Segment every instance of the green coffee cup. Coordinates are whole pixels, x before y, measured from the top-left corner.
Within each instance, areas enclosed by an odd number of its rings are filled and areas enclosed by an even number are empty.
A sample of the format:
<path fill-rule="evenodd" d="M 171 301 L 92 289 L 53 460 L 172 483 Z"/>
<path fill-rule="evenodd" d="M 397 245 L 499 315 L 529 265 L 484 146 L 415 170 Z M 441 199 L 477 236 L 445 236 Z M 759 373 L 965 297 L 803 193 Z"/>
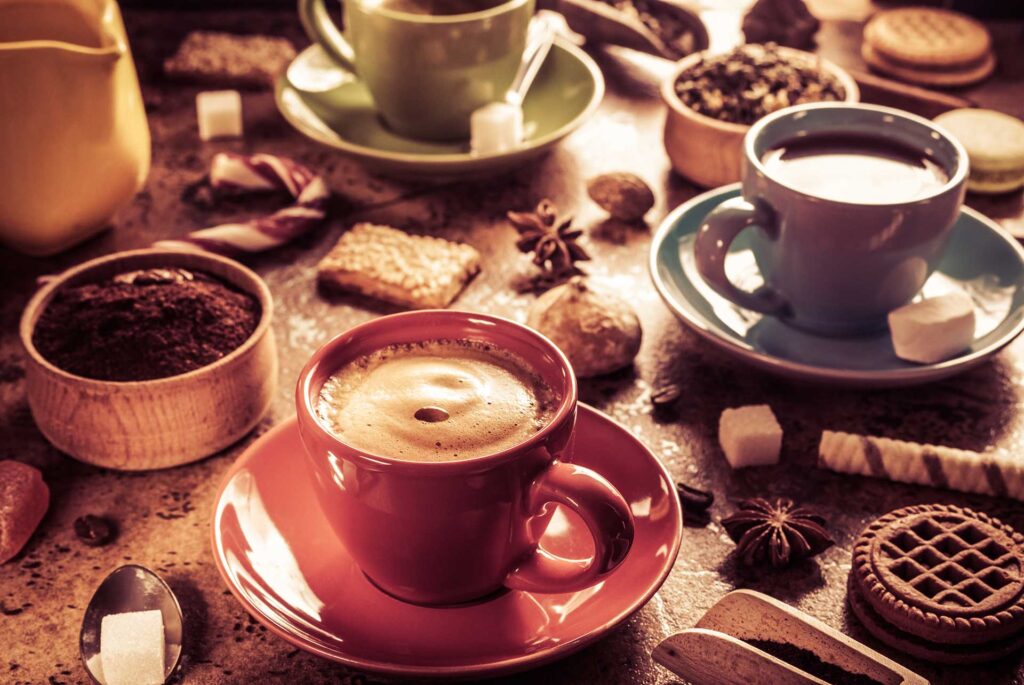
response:
<path fill-rule="evenodd" d="M 497 0 L 489 7 L 486 0 L 455 0 L 474 12 L 452 13 L 461 7 L 450 0 L 442 7 L 437 0 L 348 0 L 343 3 L 344 35 L 332 20 L 322 0 L 299 0 L 298 9 L 307 34 L 342 66 L 356 74 L 366 85 L 385 124 L 401 135 L 424 140 L 454 140 L 468 138 L 470 114 L 483 105 L 503 99 L 516 74 L 525 45 L 528 24 L 533 13 L 535 0 Z"/>

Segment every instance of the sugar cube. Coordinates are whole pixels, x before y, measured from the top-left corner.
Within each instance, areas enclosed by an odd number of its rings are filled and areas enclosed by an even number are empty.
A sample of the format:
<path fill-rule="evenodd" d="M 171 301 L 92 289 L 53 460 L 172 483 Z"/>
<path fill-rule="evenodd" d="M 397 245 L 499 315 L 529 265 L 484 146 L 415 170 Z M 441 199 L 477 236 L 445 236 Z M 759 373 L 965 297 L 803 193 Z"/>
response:
<path fill-rule="evenodd" d="M 950 358 L 971 345 L 975 334 L 975 314 L 973 300 L 963 292 L 955 292 L 926 299 L 903 306 L 889 313 L 888 320 L 894 349 L 897 356 L 905 360 L 925 364 L 936 363 Z"/>
<path fill-rule="evenodd" d="M 520 106 L 503 102 L 494 102 L 475 110 L 471 115 L 471 151 L 475 154 L 492 154 L 512 150 L 519 146 L 524 136 L 523 112 Z"/>
<path fill-rule="evenodd" d="M 88 671 L 97 682 L 105 684 L 107 681 L 102 669 L 102 658 L 101 654 L 97 652 L 91 656 L 86 661 L 86 666 Z"/>
<path fill-rule="evenodd" d="M 243 132 L 241 96 L 238 91 L 232 90 L 200 92 L 196 97 L 197 117 L 200 137 L 203 141 L 225 137 L 240 137 Z"/>
<path fill-rule="evenodd" d="M 770 407 L 765 404 L 726 409 L 721 414 L 719 425 L 719 441 L 726 458 L 732 468 L 739 468 L 775 464 L 779 461 L 783 432 Z"/>
<path fill-rule="evenodd" d="M 12 460 L 1 460 L 0 465 L 0 564 L 4 563 L 15 556 L 30 538 L 46 512 L 49 504 L 49 491 L 39 471 L 29 465 Z"/>
<path fill-rule="evenodd" d="M 107 685 L 159 685 L 165 682 L 164 666 L 165 654 L 164 628 L 161 613 L 158 609 L 107 615 L 103 617 L 101 624 L 100 647 L 102 669 Z"/>

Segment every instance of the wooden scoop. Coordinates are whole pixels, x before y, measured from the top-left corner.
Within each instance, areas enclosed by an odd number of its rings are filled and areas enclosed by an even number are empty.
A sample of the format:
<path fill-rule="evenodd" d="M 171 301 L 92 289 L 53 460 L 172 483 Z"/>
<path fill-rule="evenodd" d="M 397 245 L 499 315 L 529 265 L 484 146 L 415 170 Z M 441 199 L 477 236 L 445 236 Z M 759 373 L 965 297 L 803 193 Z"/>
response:
<path fill-rule="evenodd" d="M 738 639 L 717 631 L 698 628 L 693 628 L 669 637 L 655 648 L 653 656 L 656 661 L 683 678 L 698 685 L 749 685 L 753 683 L 771 683 L 775 685 L 829 685 L 823 681 Z"/>
<path fill-rule="evenodd" d="M 662 40 L 635 16 L 619 10 L 599 0 L 540 0 L 537 7 L 556 11 L 563 15 L 571 28 L 591 42 L 618 45 L 673 60 L 680 58 Z M 684 5 L 666 0 L 647 0 L 647 5 L 661 16 L 671 17 L 678 20 L 689 28 L 693 37 L 693 52 L 707 49 L 710 41 L 706 27 L 697 12 Z"/>
<path fill-rule="evenodd" d="M 933 118 L 941 113 L 955 109 L 977 107 L 976 103 L 968 99 L 951 94 L 938 92 L 917 86 L 885 78 L 869 72 L 846 68 L 847 72 L 854 78 L 860 90 L 862 102 L 878 104 L 903 109 L 927 118 Z"/>
<path fill-rule="evenodd" d="M 761 593 L 748 590 L 736 590 L 726 595 L 703 616 L 695 628 L 667 638 L 654 649 L 653 659 L 675 673 L 697 685 L 748 685 L 759 682 L 800 685 L 819 684 L 823 681 L 745 642 L 750 639 L 783 642 L 814 653 L 819 659 L 853 673 L 860 673 L 887 685 L 928 685 L 928 681 L 897 663 L 818 620 L 786 604 Z"/>

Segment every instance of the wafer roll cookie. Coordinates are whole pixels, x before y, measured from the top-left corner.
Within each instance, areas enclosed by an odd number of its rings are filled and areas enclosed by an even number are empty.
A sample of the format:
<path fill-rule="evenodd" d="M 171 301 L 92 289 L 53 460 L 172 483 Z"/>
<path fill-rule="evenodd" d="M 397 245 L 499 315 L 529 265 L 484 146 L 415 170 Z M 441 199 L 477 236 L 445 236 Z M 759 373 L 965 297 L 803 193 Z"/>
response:
<path fill-rule="evenodd" d="M 893 481 L 934 486 L 967 492 L 1007 497 L 1024 500 L 1024 462 L 1005 454 L 975 452 L 948 447 L 914 443 L 886 438 L 829 431 L 823 431 L 819 449 L 818 467 L 834 471 L 888 479 Z"/>

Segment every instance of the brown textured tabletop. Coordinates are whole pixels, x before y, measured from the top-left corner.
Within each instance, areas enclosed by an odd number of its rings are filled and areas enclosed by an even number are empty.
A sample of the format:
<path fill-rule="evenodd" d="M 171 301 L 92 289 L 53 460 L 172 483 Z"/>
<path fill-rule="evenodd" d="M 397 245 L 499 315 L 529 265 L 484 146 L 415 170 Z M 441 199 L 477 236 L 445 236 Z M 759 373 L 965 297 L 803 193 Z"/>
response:
<path fill-rule="evenodd" d="M 274 404 L 256 434 L 292 414 L 292 385 L 303 362 L 325 340 L 354 323 L 394 310 L 365 299 L 324 295 L 315 285 L 315 263 L 353 221 L 372 220 L 473 243 L 483 254 L 483 272 L 454 305 L 523 320 L 532 296 L 514 294 L 509 284 L 530 265 L 514 248 L 514 231 L 501 219 L 507 209 L 526 209 L 548 196 L 588 229 L 592 277 L 630 295 L 644 326 L 644 344 L 634 369 L 582 385 L 582 399 L 610 413 L 640 435 L 677 478 L 714 491 L 717 497 L 710 525 L 686 527 L 678 561 L 660 593 L 624 626 L 595 645 L 562 661 L 500 683 L 669 683 L 678 681 L 650 661 L 650 649 L 667 634 L 689 627 L 724 593 L 739 586 L 766 591 L 879 648 L 849 616 L 844 599 L 852 540 L 867 522 L 900 505 L 936 501 L 964 504 L 995 513 L 1024 530 L 1024 506 L 1016 502 L 838 475 L 813 468 L 821 428 L 892 436 L 977 449 L 998 445 L 1019 451 L 1024 438 L 1022 342 L 961 377 L 919 388 L 879 392 L 856 392 L 794 385 L 749 369 L 704 343 L 675 320 L 656 295 L 646 269 L 650 230 L 609 223 L 585 195 L 584 181 L 599 172 L 628 169 L 646 178 L 658 195 L 650 226 L 697 190 L 671 174 L 661 143 L 662 109 L 657 98 L 658 71 L 618 53 L 594 51 L 609 85 L 598 115 L 546 158 L 503 178 L 429 186 L 404 184 L 369 176 L 355 164 L 302 138 L 282 123 L 267 92 L 244 94 L 246 137 L 241 141 L 205 145 L 197 140 L 193 89 L 163 82 L 158 65 L 188 30 L 197 27 L 286 34 L 300 46 L 306 43 L 291 12 L 171 13 L 135 11 L 127 17 L 152 127 L 154 162 L 146 189 L 114 219 L 112 230 L 55 259 L 31 259 L 0 249 L 0 458 L 14 458 L 41 467 L 52 491 L 52 504 L 42 526 L 20 555 L 0 569 L 0 683 L 88 683 L 78 659 L 77 638 L 83 611 L 96 585 L 111 569 L 130 560 L 157 569 L 181 597 L 187 623 L 183 683 L 366 683 L 379 681 L 300 652 L 267 632 L 228 593 L 215 570 L 208 542 L 212 498 L 222 475 L 253 436 L 220 454 L 192 465 L 155 473 L 121 474 L 81 465 L 52 449 L 35 428 L 24 397 L 23 368 L 15 324 L 38 276 L 110 251 L 141 246 L 226 219 L 267 211 L 273 205 L 250 201 L 210 209 L 181 201 L 182 189 L 203 175 L 213 153 L 220 150 L 264 151 L 291 156 L 326 173 L 337 197 L 330 224 L 290 246 L 248 262 L 268 281 L 277 303 L 274 327 L 281 354 L 280 384 Z M 732 510 L 731 500 L 755 495 L 788 496 L 810 505 L 830 520 L 838 544 L 813 561 L 776 573 L 743 573 L 730 554 L 734 547 L 717 521 Z M 724 407 L 766 402 L 773 406 L 786 433 L 781 466 L 731 472 L 716 445 L 716 418 Z M 1020 23 L 994 27 L 1002 66 L 996 79 L 968 93 L 978 101 L 1024 116 L 1024 65 Z M 1024 683 L 1019 658 L 973 669 L 938 669 L 880 648 L 937 683 Z M 74 539 L 71 521 L 87 512 L 116 518 L 122 533 L 109 547 L 89 548 Z M 856 28 L 828 25 L 822 37 L 831 57 L 855 64 Z M 652 415 L 649 391 L 669 379 L 680 384 L 684 395 L 673 413 Z M 1010 226 L 1022 224 L 1020 193 L 978 206 Z"/>

